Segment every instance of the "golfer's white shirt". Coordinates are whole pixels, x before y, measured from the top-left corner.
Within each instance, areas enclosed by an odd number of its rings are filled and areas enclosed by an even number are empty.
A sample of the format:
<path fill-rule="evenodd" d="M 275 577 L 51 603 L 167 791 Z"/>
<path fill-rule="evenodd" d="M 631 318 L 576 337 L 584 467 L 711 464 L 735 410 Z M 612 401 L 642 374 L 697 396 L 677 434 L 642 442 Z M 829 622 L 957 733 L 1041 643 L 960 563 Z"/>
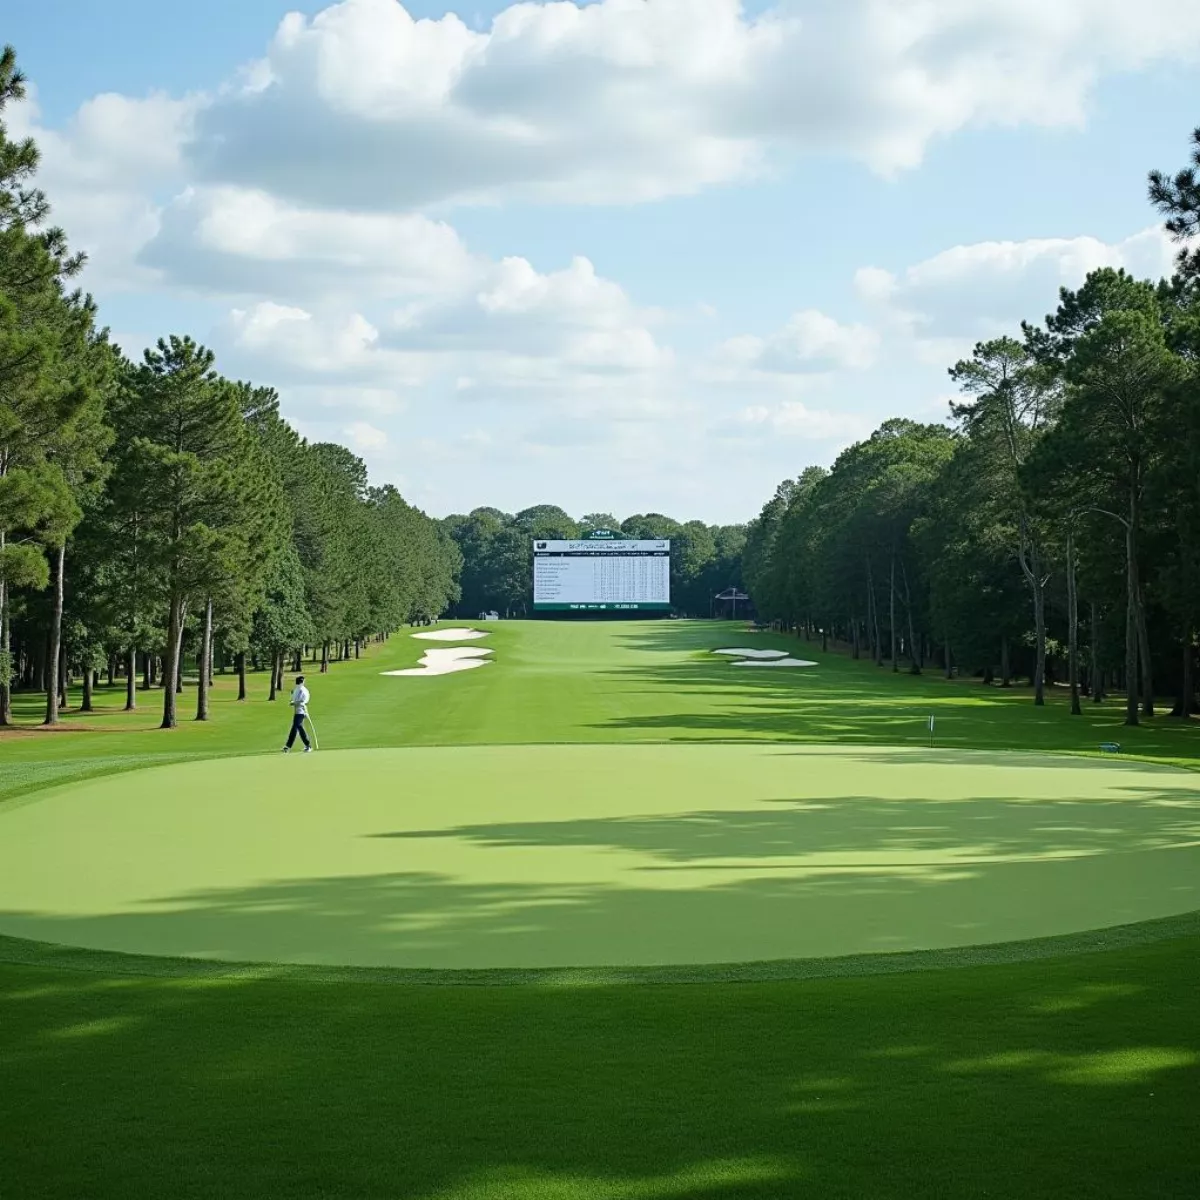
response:
<path fill-rule="evenodd" d="M 297 685 L 292 692 L 290 703 L 293 708 L 298 715 L 307 715 L 307 704 L 310 698 L 310 694 L 307 688 L 302 685 Z"/>

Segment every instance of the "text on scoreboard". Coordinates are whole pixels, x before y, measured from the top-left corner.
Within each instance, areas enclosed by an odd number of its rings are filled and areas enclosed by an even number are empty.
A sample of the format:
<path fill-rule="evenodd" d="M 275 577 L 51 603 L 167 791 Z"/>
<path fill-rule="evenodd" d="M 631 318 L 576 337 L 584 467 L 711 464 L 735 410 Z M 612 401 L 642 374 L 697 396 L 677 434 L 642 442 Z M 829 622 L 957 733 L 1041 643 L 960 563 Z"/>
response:
<path fill-rule="evenodd" d="M 546 610 L 665 609 L 670 607 L 670 542 L 666 540 L 630 540 L 534 540 L 533 545 L 534 577 L 534 608 Z"/>

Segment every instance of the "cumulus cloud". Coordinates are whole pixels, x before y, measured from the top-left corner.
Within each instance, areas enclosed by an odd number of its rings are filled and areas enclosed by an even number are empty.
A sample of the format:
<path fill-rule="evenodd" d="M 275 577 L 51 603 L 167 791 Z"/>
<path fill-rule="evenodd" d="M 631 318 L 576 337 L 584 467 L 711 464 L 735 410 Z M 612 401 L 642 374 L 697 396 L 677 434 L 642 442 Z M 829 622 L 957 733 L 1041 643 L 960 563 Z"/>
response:
<path fill-rule="evenodd" d="M 314 377 L 333 376 L 347 383 L 371 383 L 384 379 L 414 387 L 426 380 L 429 366 L 419 357 L 381 348 L 378 331 L 361 313 L 314 313 L 298 307 L 263 301 L 245 309 L 233 309 L 217 331 L 217 345 L 223 352 L 222 359 L 271 379 L 307 382 Z"/>
<path fill-rule="evenodd" d="M 52 199 L 54 221 L 70 230 L 72 246 L 89 255 L 89 282 L 115 288 L 154 282 L 152 275 L 136 266 L 136 254 L 158 231 L 161 211 L 155 193 L 179 179 L 183 171 L 182 146 L 200 102 L 199 97 L 173 98 L 159 91 L 139 99 L 106 93 L 86 101 L 62 129 L 48 129 L 42 124 L 35 90 L 27 100 L 6 110 L 5 117 L 12 137 L 34 136 L 42 156 L 37 183 Z"/>
<path fill-rule="evenodd" d="M 845 325 L 821 312 L 812 309 L 796 312 L 779 331 L 766 337 L 743 335 L 726 341 L 718 350 L 716 357 L 718 368 L 726 367 L 733 379 L 741 378 L 746 372 L 773 374 L 820 373 L 842 369 L 865 370 L 874 364 L 880 342 L 879 333 L 863 325 Z"/>
<path fill-rule="evenodd" d="M 357 385 L 416 387 L 439 375 L 453 380 L 456 391 L 479 396 L 521 388 L 536 393 L 569 385 L 576 390 L 628 388 L 630 379 L 649 378 L 667 371 L 675 361 L 669 347 L 658 344 L 652 329 L 658 314 L 638 308 L 617 284 L 597 276 L 590 261 L 579 257 L 561 272 L 539 273 L 526 259 L 510 258 L 497 263 L 475 262 L 467 283 L 433 292 L 377 320 L 328 298 L 312 308 L 264 299 L 232 310 L 216 332 L 217 347 L 239 368 L 300 382 L 307 376 L 336 376 Z"/>
<path fill-rule="evenodd" d="M 258 190 L 229 186 L 186 188 L 166 206 L 153 237 L 140 249 L 140 262 L 159 271 L 167 282 L 219 294 L 321 296 L 351 293 L 360 297 L 422 296 L 464 286 L 482 270 L 452 226 L 420 214 L 350 212 L 299 206 Z"/>
<path fill-rule="evenodd" d="M 350 448 L 359 452 L 375 451 L 386 447 L 389 441 L 388 434 L 384 431 L 362 420 L 353 422 L 342 430 L 342 434 L 347 440 Z"/>
<path fill-rule="evenodd" d="M 858 295 L 892 324 L 916 336 L 922 358 L 942 357 L 961 343 L 1016 332 L 1021 319 L 1037 320 L 1053 307 L 1060 287 L 1076 288 L 1091 271 L 1107 266 L 1124 268 L 1135 276 L 1156 279 L 1171 274 L 1177 247 L 1159 227 L 1151 227 L 1121 241 L 1108 243 L 1090 236 L 987 242 L 956 246 L 895 273 L 874 267 L 860 269 L 855 279 Z"/>
<path fill-rule="evenodd" d="M 585 202 L 634 201 L 687 192 L 763 170 L 777 154 L 833 151 L 887 174 L 917 165 L 931 139 L 979 124 L 1063 125 L 1081 122 L 1091 88 L 1100 74 L 1166 59 L 1191 62 L 1200 54 L 1200 9 L 1190 0 L 1055 0 L 854 0 L 789 2 L 750 18 L 736 0 L 602 0 L 593 4 L 517 4 L 500 12 L 485 32 L 472 31 L 455 15 L 416 21 L 397 0 L 344 0 L 308 19 L 294 12 L 283 20 L 262 62 L 200 111 L 187 150 L 194 170 L 208 180 L 236 183 L 323 204 L 377 209 L 514 196 Z"/>
<path fill-rule="evenodd" d="M 734 435 L 751 435 L 765 432 L 819 441 L 832 440 L 845 445 L 869 434 L 872 423 L 860 414 L 852 412 L 838 412 L 826 409 L 811 408 L 798 401 L 788 400 L 775 405 L 754 405 L 745 407 L 723 428 L 726 433 Z"/>
<path fill-rule="evenodd" d="M 438 438 L 474 470 L 537 453 L 574 486 L 567 445 L 602 447 L 606 465 L 653 486 L 709 488 L 701 463 L 710 435 L 758 471 L 793 465 L 800 439 L 832 447 L 865 434 L 880 393 L 873 369 L 895 335 L 940 372 L 966 342 L 1045 311 L 1059 286 L 1108 261 L 1151 276 L 1168 269 L 1174 250 L 1155 229 L 1114 244 L 1083 238 L 960 246 L 903 270 L 865 267 L 856 284 L 871 318 L 860 324 L 805 308 L 773 332 L 743 333 L 705 354 L 697 335 L 682 366 L 662 329 L 673 327 L 582 256 L 548 262 L 472 251 L 450 223 L 453 205 L 504 202 L 637 203 L 755 177 L 806 157 L 838 155 L 886 176 L 917 166 L 932 141 L 979 125 L 1078 124 L 1100 76 L 1158 61 L 1195 62 L 1200 54 L 1200 5 L 1181 0 L 790 0 L 749 16 L 736 0 L 632 0 L 514 5 L 477 30 L 453 15 L 418 21 L 396 0 L 343 0 L 310 17 L 289 14 L 261 58 L 195 97 L 98 95 L 59 130 L 42 128 L 33 103 L 6 112 L 15 133 L 33 132 L 44 152 L 43 182 L 74 245 L 91 253 L 88 287 L 218 299 L 227 315 L 212 336 L 224 371 L 279 383 L 302 426 L 388 461 L 425 443 L 388 425 L 392 413 L 456 425 Z M 505 413 L 482 430 L 490 401 L 502 400 Z M 714 310 L 699 305 L 685 321 L 717 320 Z"/>
<path fill-rule="evenodd" d="M 661 314 L 637 307 L 619 285 L 598 275 L 589 259 L 578 255 L 564 270 L 539 273 L 528 260 L 514 256 L 480 267 L 475 287 L 405 306 L 394 313 L 387 339 L 389 345 L 445 352 L 471 352 L 488 360 L 472 365 L 466 377 L 475 385 L 481 372 L 496 382 L 555 380 L 565 371 L 595 374 L 622 374 L 650 372 L 668 367 L 672 361 L 670 349 L 659 344 L 652 331 Z"/>

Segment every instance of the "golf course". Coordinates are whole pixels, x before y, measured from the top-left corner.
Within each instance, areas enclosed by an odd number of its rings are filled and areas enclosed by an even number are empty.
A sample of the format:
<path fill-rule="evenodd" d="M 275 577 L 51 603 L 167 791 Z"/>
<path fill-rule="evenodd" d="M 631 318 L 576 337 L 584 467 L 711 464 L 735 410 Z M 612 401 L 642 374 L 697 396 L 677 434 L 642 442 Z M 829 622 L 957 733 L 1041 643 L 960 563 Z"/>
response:
<path fill-rule="evenodd" d="M 1071 715 L 1062 695 L 1035 709 L 1025 688 L 886 671 L 846 653 L 729 621 L 515 621 L 402 630 L 322 674 L 305 664 L 318 753 L 280 755 L 290 713 L 258 674 L 240 704 L 233 675 L 216 675 L 211 720 L 161 732 L 154 702 L 123 713 L 124 689 L 98 690 L 95 713 L 68 711 L 58 731 L 37 730 L 32 706 L 0 740 L 0 1054 L 5 1194 L 489 1198 L 1009 1195 L 1181 1196 L 1195 1183 L 1200 1079 L 1200 784 L 1197 729 L 1165 718 L 1124 729 L 1116 702 Z M 479 669 L 419 670 L 430 653 L 471 645 Z M 792 669 L 754 669 L 788 654 Z"/>

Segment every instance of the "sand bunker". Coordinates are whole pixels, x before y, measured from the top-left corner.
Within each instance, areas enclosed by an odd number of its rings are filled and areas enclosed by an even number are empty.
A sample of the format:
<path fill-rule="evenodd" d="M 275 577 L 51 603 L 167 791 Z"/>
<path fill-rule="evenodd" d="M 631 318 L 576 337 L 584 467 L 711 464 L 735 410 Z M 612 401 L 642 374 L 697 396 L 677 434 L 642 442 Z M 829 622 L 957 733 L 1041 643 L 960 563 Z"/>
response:
<path fill-rule="evenodd" d="M 780 659 L 788 657 L 787 652 L 775 650 L 770 650 L 739 648 L 714 649 L 713 653 L 748 659 Z"/>
<path fill-rule="evenodd" d="M 424 640 L 445 641 L 456 641 L 473 640 L 489 636 L 488 632 L 467 628 L 451 628 L 411 634 L 413 638 Z"/>
<path fill-rule="evenodd" d="M 417 667 L 380 673 L 389 676 L 434 676 L 463 671 L 487 665 L 490 660 L 486 656 L 492 653 L 491 648 L 465 647 L 442 649 L 432 649 L 425 651 Z"/>
<path fill-rule="evenodd" d="M 785 656 L 781 658 L 774 658 L 769 660 L 755 659 L 746 659 L 735 661 L 730 665 L 748 667 L 812 667 L 818 664 L 814 662 Z"/>

